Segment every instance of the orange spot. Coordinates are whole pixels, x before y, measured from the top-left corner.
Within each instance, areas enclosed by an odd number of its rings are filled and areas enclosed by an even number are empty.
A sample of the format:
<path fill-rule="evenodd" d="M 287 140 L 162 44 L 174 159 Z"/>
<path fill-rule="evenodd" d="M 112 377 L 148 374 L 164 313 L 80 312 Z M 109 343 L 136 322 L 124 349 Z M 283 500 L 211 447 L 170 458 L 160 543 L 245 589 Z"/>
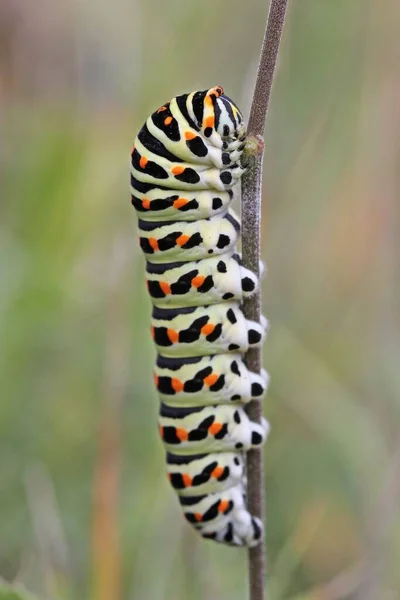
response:
<path fill-rule="evenodd" d="M 171 473 L 167 473 L 167 477 L 170 482 L 172 478 L 172 477 Z"/>
<path fill-rule="evenodd" d="M 213 373 L 204 378 L 204 383 L 208 386 L 210 387 L 215 384 L 218 379 L 219 376 L 217 374 Z"/>
<path fill-rule="evenodd" d="M 150 200 L 146 198 L 143 198 L 142 201 L 142 207 L 147 210 L 150 208 Z"/>
<path fill-rule="evenodd" d="M 183 474 L 182 477 L 183 482 L 185 486 L 186 487 L 190 487 L 192 484 L 192 478 L 191 476 L 187 474 Z"/>
<path fill-rule="evenodd" d="M 201 286 L 204 283 L 205 277 L 199 275 L 195 277 L 194 277 L 191 282 L 194 287 L 197 288 Z"/>
<path fill-rule="evenodd" d="M 184 441 L 188 440 L 188 432 L 185 430 L 180 428 L 176 428 L 176 434 L 178 438 L 182 441 Z"/>
<path fill-rule="evenodd" d="M 158 387 L 158 383 L 159 379 L 157 375 L 155 374 L 154 373 L 153 378 L 154 384 L 156 388 Z"/>
<path fill-rule="evenodd" d="M 222 87 L 220 86 L 215 86 L 215 87 L 209 90 L 208 95 L 212 96 L 214 95 L 218 97 L 224 93 L 224 91 Z"/>
<path fill-rule="evenodd" d="M 201 328 L 201 333 L 205 336 L 207 336 L 211 334 L 214 330 L 215 329 L 215 325 L 208 323 Z"/>
<path fill-rule="evenodd" d="M 171 116 L 167 117 L 164 121 L 164 124 L 168 126 L 172 121 L 173 120 Z"/>
<path fill-rule="evenodd" d="M 169 339 L 172 343 L 174 343 L 178 342 L 179 338 L 179 333 L 176 331 L 172 329 L 167 329 L 167 335 Z"/>
<path fill-rule="evenodd" d="M 162 439 L 164 435 L 164 428 L 161 426 L 159 426 L 159 432 Z"/>
<path fill-rule="evenodd" d="M 177 245 L 182 246 L 188 242 L 190 238 L 190 236 L 182 234 L 182 235 L 177 238 L 176 243 Z"/>
<path fill-rule="evenodd" d="M 174 208 L 178 209 L 184 206 L 189 202 L 187 199 L 183 198 L 179 198 L 173 202 L 173 204 Z"/>
<path fill-rule="evenodd" d="M 221 500 L 219 505 L 218 510 L 220 512 L 225 512 L 229 507 L 229 501 L 227 500 Z"/>
<path fill-rule="evenodd" d="M 189 141 L 197 137 L 196 134 L 190 131 L 186 131 L 185 134 L 185 139 Z"/>
<path fill-rule="evenodd" d="M 151 336 L 154 340 L 155 334 L 155 330 L 153 326 L 150 328 Z"/>
<path fill-rule="evenodd" d="M 165 106 L 160 107 L 157 111 L 157 113 L 163 112 L 163 111 L 167 110 L 167 107 Z"/>
<path fill-rule="evenodd" d="M 172 168 L 171 172 L 175 175 L 179 175 L 183 173 L 185 169 L 184 167 L 180 166 L 176 166 Z"/>
<path fill-rule="evenodd" d="M 139 164 L 142 169 L 144 169 L 146 166 L 148 162 L 148 159 L 146 157 L 142 156 L 140 159 Z"/>
<path fill-rule="evenodd" d="M 217 466 L 211 473 L 211 477 L 218 478 L 222 476 L 224 472 L 224 468 L 220 466 Z"/>
<path fill-rule="evenodd" d="M 145 279 L 145 284 L 148 291 L 149 288 L 149 284 L 148 279 Z"/>
<path fill-rule="evenodd" d="M 176 378 L 172 378 L 171 381 L 171 385 L 175 392 L 180 392 L 183 390 L 184 386 L 182 382 L 178 379 Z"/>
<path fill-rule="evenodd" d="M 132 146 L 131 152 L 131 156 L 133 154 L 135 150 L 135 146 Z"/>
<path fill-rule="evenodd" d="M 214 121 L 215 122 L 214 116 L 208 116 L 204 121 L 204 127 L 206 128 L 211 127 L 211 129 L 214 125 Z"/>
<path fill-rule="evenodd" d="M 159 285 L 161 289 L 164 293 L 166 295 L 170 294 L 171 293 L 171 289 L 170 285 L 166 282 L 159 282 Z"/>
<path fill-rule="evenodd" d="M 202 515 L 201 513 L 194 513 L 194 517 L 197 522 L 202 521 L 203 516 Z"/>
<path fill-rule="evenodd" d="M 158 242 L 156 238 L 148 238 L 148 241 L 151 247 L 154 251 L 158 251 Z"/>
<path fill-rule="evenodd" d="M 211 107 L 213 104 L 211 96 L 212 95 L 214 94 L 210 94 L 206 96 L 204 101 L 206 105 Z"/>
<path fill-rule="evenodd" d="M 219 433 L 223 426 L 223 424 L 222 423 L 214 422 L 208 429 L 209 433 L 214 436 Z"/>

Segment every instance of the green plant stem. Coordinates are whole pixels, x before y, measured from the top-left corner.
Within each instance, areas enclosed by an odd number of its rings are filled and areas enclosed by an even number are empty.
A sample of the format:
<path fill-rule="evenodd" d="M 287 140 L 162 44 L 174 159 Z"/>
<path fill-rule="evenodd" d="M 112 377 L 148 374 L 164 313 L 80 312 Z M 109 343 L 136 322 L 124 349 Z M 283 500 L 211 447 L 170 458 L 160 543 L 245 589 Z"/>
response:
<path fill-rule="evenodd" d="M 243 264 L 259 276 L 260 242 L 262 170 L 264 147 L 263 136 L 275 68 L 288 0 L 271 0 L 266 30 L 263 43 L 248 125 L 248 137 L 244 154 L 247 170 L 242 179 L 242 246 Z M 264 499 L 263 458 L 261 450 L 252 450 L 247 453 L 248 507 L 250 512 L 264 521 Z M 249 569 L 249 600 L 265 600 L 266 548 L 264 539 L 257 547 L 249 549 L 248 559 Z M 256 295 L 244 301 L 243 308 L 246 318 L 260 322 L 261 302 L 260 290 Z M 251 348 L 246 354 L 245 358 L 248 368 L 252 371 L 259 373 L 261 369 L 261 349 Z M 247 411 L 252 420 L 260 423 L 262 416 L 262 404 L 255 400 L 249 403 Z"/>

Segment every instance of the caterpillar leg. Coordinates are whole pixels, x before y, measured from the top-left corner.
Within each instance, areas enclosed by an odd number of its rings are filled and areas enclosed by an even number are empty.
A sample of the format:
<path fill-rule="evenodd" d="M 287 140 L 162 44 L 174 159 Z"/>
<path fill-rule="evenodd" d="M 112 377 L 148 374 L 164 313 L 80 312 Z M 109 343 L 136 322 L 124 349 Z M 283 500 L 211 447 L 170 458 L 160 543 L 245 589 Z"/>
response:
<path fill-rule="evenodd" d="M 251 297 L 259 289 L 259 285 L 260 281 L 264 276 L 267 270 L 266 266 L 264 262 L 260 260 L 259 263 L 259 277 L 254 273 L 250 270 L 243 266 L 242 262 L 242 258 L 241 254 L 235 254 L 234 257 L 237 261 L 240 266 L 241 277 L 243 297 Z"/>
<path fill-rule="evenodd" d="M 213 165 L 219 169 L 223 169 L 239 162 L 244 148 L 244 142 L 240 141 L 236 141 L 231 145 L 225 148 L 218 148 L 211 146 L 208 147 L 208 154 Z"/>
<path fill-rule="evenodd" d="M 265 369 L 261 369 L 261 371 L 260 375 L 264 382 L 267 389 L 269 382 L 270 378 L 269 374 Z"/>
<path fill-rule="evenodd" d="M 270 379 L 268 372 L 264 368 L 259 374 L 249 371 L 249 376 L 251 384 L 251 399 L 262 399 L 266 392 L 267 391 Z"/>
<path fill-rule="evenodd" d="M 259 285 L 259 280 L 257 276 L 250 270 L 245 267 L 240 266 L 240 275 L 243 297 L 250 297 L 254 295 L 258 291 Z"/>
<path fill-rule="evenodd" d="M 269 322 L 265 315 L 261 315 L 260 320 L 260 324 L 262 327 L 264 332 L 264 336 L 268 333 L 269 327 Z"/>
<path fill-rule="evenodd" d="M 256 321 L 246 320 L 246 324 L 248 333 L 248 342 L 250 346 L 258 347 L 262 345 L 265 339 L 268 330 L 269 324 L 267 319 L 262 315 L 261 316 L 260 323 L 254 322 Z"/>
<path fill-rule="evenodd" d="M 259 267 L 260 279 L 262 279 L 267 273 L 267 266 L 265 262 L 261 260 L 259 262 Z"/>

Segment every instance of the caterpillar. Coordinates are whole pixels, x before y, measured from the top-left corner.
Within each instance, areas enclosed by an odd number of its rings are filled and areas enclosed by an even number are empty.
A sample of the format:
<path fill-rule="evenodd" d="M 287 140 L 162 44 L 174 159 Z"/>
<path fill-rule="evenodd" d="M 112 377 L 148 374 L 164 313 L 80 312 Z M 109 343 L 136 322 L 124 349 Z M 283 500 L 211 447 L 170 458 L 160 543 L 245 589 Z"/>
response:
<path fill-rule="evenodd" d="M 131 199 L 138 216 L 139 242 L 146 259 L 146 284 L 153 305 L 151 331 L 157 352 L 154 380 L 160 399 L 159 428 L 166 452 L 167 475 L 178 496 L 185 518 L 203 537 L 234 546 L 256 546 L 263 537 L 262 522 L 247 511 L 245 497 L 245 452 L 264 443 L 269 427 L 265 420 L 260 424 L 251 421 L 244 410 L 245 404 L 254 399 L 262 399 L 266 391 L 269 375 L 249 372 L 242 357 L 248 348 L 262 345 L 266 332 L 267 322 L 263 317 L 260 323 L 246 320 L 240 307 L 244 297 L 253 295 L 260 285 L 257 276 L 242 265 L 237 248 L 241 222 L 231 207 L 242 173 L 241 157 L 245 144 L 246 130 L 241 112 L 219 85 L 208 90 L 179 95 L 151 114 L 137 135 L 131 154 Z"/>

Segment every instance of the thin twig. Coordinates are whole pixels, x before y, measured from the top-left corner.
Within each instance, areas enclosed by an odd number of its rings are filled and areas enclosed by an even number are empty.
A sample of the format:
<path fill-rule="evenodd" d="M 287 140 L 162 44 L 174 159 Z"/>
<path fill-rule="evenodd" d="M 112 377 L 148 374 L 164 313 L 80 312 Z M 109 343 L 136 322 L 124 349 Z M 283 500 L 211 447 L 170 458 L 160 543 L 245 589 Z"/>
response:
<path fill-rule="evenodd" d="M 261 53 L 257 77 L 248 125 L 248 136 L 245 152 L 245 158 L 248 168 L 242 179 L 242 242 L 243 264 L 259 276 L 260 238 L 262 166 L 264 147 L 263 136 L 272 84 L 287 4 L 287 0 L 271 0 L 265 36 Z M 263 519 L 264 510 L 262 453 L 258 450 L 251 450 L 247 456 L 248 494 L 248 508 L 251 513 Z M 265 560 L 265 541 L 249 551 L 249 600 L 264 600 Z M 246 319 L 260 321 L 261 296 L 259 291 L 255 296 L 244 301 L 243 308 Z M 246 364 L 251 371 L 261 372 L 261 350 L 252 348 L 246 355 Z M 248 414 L 253 421 L 261 422 L 262 408 L 260 401 L 252 401 L 248 407 Z"/>
<path fill-rule="evenodd" d="M 264 132 L 268 107 L 272 85 L 280 43 L 287 6 L 287 0 L 271 0 L 266 30 L 263 42 L 260 58 L 257 76 L 248 123 L 248 134 L 256 136 L 258 135 L 262 136 Z"/>

